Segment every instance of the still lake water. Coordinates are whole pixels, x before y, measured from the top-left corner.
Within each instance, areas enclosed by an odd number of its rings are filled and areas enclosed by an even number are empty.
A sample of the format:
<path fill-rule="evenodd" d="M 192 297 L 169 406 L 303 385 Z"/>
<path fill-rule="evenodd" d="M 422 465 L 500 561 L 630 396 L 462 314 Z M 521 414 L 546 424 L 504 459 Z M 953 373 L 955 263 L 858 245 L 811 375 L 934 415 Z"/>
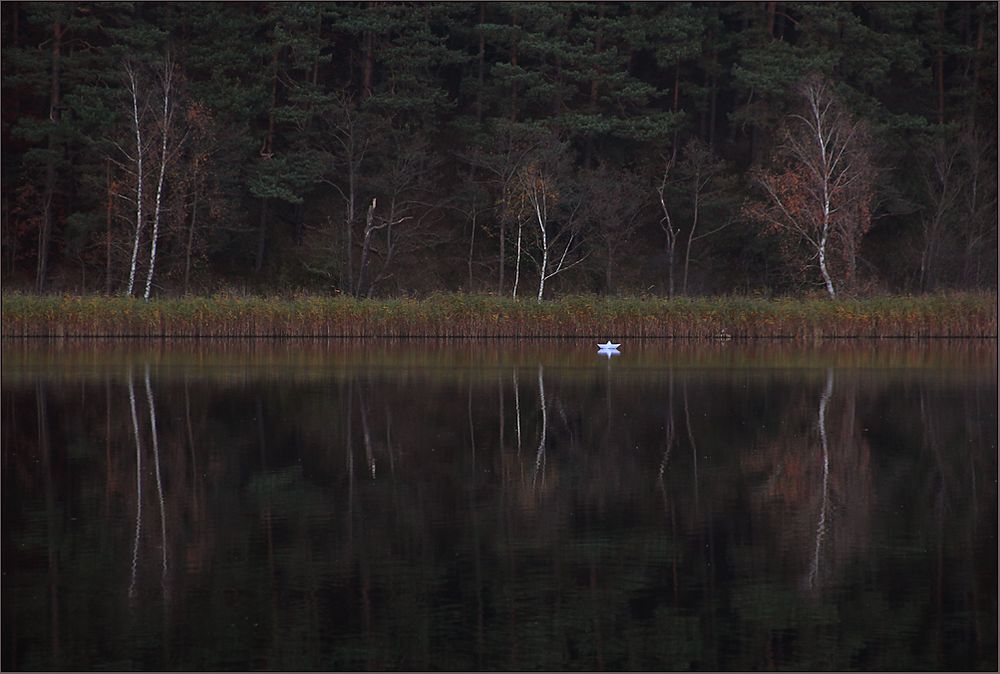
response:
<path fill-rule="evenodd" d="M 609 361 L 588 340 L 514 341 L 290 341 L 274 342 L 2 342 L 3 669 L 612 669 L 997 670 L 997 341 L 841 341 L 805 346 L 776 342 L 633 341 Z"/>

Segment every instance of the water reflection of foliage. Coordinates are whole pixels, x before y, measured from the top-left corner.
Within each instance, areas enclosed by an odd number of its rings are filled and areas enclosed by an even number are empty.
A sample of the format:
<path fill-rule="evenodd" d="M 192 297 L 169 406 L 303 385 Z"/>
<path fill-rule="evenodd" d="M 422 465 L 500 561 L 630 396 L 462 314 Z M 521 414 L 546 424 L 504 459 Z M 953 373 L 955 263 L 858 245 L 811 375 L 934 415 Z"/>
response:
<path fill-rule="evenodd" d="M 567 339 L 484 340 L 470 339 L 386 339 L 287 339 L 119 340 L 115 339 L 7 340 L 0 342 L 5 383 L 27 378 L 103 380 L 106 375 L 118 377 L 129 364 L 151 363 L 159 379 L 209 380 L 218 382 L 271 379 L 280 381 L 389 376 L 401 383 L 419 380 L 484 382 L 494 379 L 497 371 L 514 367 L 533 368 L 539 363 L 561 370 L 560 377 L 595 378 L 593 340 Z M 629 341 L 624 348 L 629 357 L 615 363 L 615 371 L 627 372 L 631 378 L 660 379 L 667 368 L 702 368 L 726 376 L 732 367 L 758 371 L 771 378 L 773 369 L 819 372 L 819 367 L 935 370 L 936 376 L 958 378 L 994 375 L 982 365 L 996 360 L 996 339 L 936 340 L 883 339 L 822 339 L 808 344 L 783 340 L 646 339 Z"/>
<path fill-rule="evenodd" d="M 625 383 L 604 369 L 582 378 L 544 368 L 547 418 L 543 473 L 535 473 L 542 421 L 538 369 L 496 369 L 490 378 L 444 378 L 401 385 L 374 369 L 317 381 L 153 379 L 170 559 L 169 584 L 159 583 L 160 527 L 148 517 L 140 539 L 139 605 L 130 613 L 125 602 L 136 512 L 135 457 L 125 380 L 83 381 L 74 387 L 4 385 L 4 519 L 9 543 L 3 559 L 17 600 L 5 603 L 4 664 L 21 667 L 374 668 L 716 669 L 793 667 L 827 669 L 989 665 L 996 652 L 995 556 L 978 539 L 995 528 L 995 462 L 986 422 L 995 407 L 995 383 L 958 388 L 931 377 L 837 371 L 826 419 L 829 436 L 831 514 L 822 552 L 822 583 L 810 594 L 801 587 L 813 558 L 820 494 L 817 416 L 826 370 L 808 376 L 743 373 L 710 380 L 688 367 Z M 929 584 L 926 597 L 889 572 L 903 567 Z M 17 588 L 51 586 L 54 592 L 31 599 Z M 146 489 L 146 513 L 157 513 L 156 489 Z M 45 409 L 47 438 L 40 442 L 36 418 Z M 147 416 L 139 420 L 144 437 L 153 432 Z"/>

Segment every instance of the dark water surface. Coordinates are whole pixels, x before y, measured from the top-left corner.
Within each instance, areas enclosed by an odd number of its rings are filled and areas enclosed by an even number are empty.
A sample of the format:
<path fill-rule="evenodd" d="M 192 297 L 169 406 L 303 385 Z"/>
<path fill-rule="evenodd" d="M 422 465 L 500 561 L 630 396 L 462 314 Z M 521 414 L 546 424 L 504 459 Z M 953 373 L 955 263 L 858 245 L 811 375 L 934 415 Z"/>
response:
<path fill-rule="evenodd" d="M 653 341 L 628 343 L 609 361 L 588 341 L 556 340 L 528 342 L 12 342 L 2 343 L 3 669 L 694 669 L 949 670 L 997 668 L 997 352 L 996 341 L 844 341 L 815 344 Z"/>

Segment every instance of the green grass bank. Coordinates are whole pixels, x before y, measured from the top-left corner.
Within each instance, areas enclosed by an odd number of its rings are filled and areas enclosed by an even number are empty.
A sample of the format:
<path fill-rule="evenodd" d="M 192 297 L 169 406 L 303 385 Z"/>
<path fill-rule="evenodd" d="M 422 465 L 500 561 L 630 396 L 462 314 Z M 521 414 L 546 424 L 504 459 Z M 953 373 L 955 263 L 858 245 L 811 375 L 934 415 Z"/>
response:
<path fill-rule="evenodd" d="M 518 300 L 484 295 L 442 294 L 420 299 L 357 300 L 352 298 L 319 296 L 275 297 L 212 296 L 152 299 L 149 303 L 133 298 L 94 296 L 40 296 L 8 292 L 2 295 L 2 337 L 38 337 L 584 337 L 751 337 L 820 338 L 843 337 L 997 337 L 997 298 L 995 294 L 963 293 L 831 300 L 816 299 L 724 297 L 667 299 L 648 297 L 624 298 L 569 296 L 538 303 L 531 299 Z"/>

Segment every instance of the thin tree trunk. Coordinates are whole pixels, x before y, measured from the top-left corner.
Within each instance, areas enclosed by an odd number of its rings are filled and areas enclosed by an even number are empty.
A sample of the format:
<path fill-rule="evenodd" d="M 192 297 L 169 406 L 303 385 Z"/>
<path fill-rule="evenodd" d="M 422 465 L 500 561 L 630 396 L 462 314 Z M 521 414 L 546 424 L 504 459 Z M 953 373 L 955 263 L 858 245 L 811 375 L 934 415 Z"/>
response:
<path fill-rule="evenodd" d="M 353 296 L 354 292 L 353 249 L 353 233 L 355 217 L 356 182 L 353 149 L 353 136 L 351 142 L 352 151 L 347 163 L 348 167 L 348 201 L 347 206 L 348 210 L 347 217 L 346 230 L 347 240 L 346 244 L 347 270 L 347 292 Z"/>
<path fill-rule="evenodd" d="M 157 249 L 162 192 L 168 155 L 167 150 L 168 132 L 170 125 L 170 100 L 172 76 L 172 64 L 168 61 L 164 63 L 163 98 L 161 140 L 161 150 L 159 171 L 155 201 L 153 227 L 151 239 L 151 250 L 144 295 L 144 300 L 149 301 L 155 266 Z"/>
<path fill-rule="evenodd" d="M 476 116 L 477 124 L 482 123 L 483 107 L 482 101 L 483 99 L 485 56 L 485 34 L 481 29 L 479 32 L 478 65 L 478 86 L 476 100 Z M 485 12 L 486 2 L 480 2 L 479 23 L 481 25 L 485 23 Z"/>
<path fill-rule="evenodd" d="M 515 11 L 512 17 L 512 24 L 515 36 L 511 48 L 511 65 L 516 68 L 518 65 L 518 43 L 516 35 L 517 23 L 517 15 Z M 517 105 L 518 93 L 516 80 L 511 83 L 511 122 L 517 122 Z"/>
<path fill-rule="evenodd" d="M 505 276 L 505 250 L 506 228 L 506 218 L 502 217 L 500 219 L 500 257 L 499 268 L 498 293 L 503 294 L 505 286 L 504 282 Z"/>
<path fill-rule="evenodd" d="M 370 242 L 374 229 L 374 214 L 376 206 L 376 198 L 373 198 L 368 210 L 366 221 L 365 232 L 362 244 L 362 249 L 359 267 L 359 275 L 356 287 L 356 296 L 360 297 L 364 294 L 367 281 L 367 276 L 368 260 L 370 249 Z"/>
<path fill-rule="evenodd" d="M 517 246 L 516 251 L 517 251 L 515 267 L 515 278 L 513 288 L 513 299 L 516 300 L 519 281 L 521 257 L 522 255 L 522 236 L 523 224 L 519 216 L 518 221 Z"/>
<path fill-rule="evenodd" d="M 687 295 L 688 276 L 691 246 L 694 235 L 698 224 L 700 201 L 701 186 L 700 185 L 701 177 L 697 172 L 694 179 L 693 211 L 692 220 L 692 224 L 687 238 L 684 261 L 682 288 L 682 294 Z"/>
<path fill-rule="evenodd" d="M 945 122 L 945 107 L 944 100 L 945 96 L 944 77 L 944 56 L 943 45 L 945 29 L 945 20 L 943 8 L 939 7 L 936 14 L 938 26 L 940 33 L 939 43 L 936 54 L 937 90 L 938 123 L 942 126 Z"/>
<path fill-rule="evenodd" d="M 131 259 L 128 284 L 125 296 L 131 297 L 133 293 L 141 234 L 144 223 L 142 215 L 143 197 L 142 193 L 144 177 L 143 172 L 143 152 L 140 123 L 138 109 L 138 99 L 137 84 L 134 66 L 126 63 L 126 71 L 129 81 L 129 85 L 133 108 L 133 123 L 136 140 L 136 217 L 135 234 Z"/>
<path fill-rule="evenodd" d="M 831 277 L 826 264 L 826 251 L 830 230 L 830 197 L 829 188 L 825 175 L 823 178 L 823 216 L 822 231 L 818 248 L 818 259 L 821 272 L 828 293 L 831 299 L 835 299 L 836 295 Z M 824 169 L 826 165 L 825 147 L 823 147 L 821 139 L 821 151 L 823 151 L 823 157 Z"/>
<path fill-rule="evenodd" d="M 660 225 L 666 236 L 665 245 L 665 250 L 667 257 L 668 285 L 668 298 L 673 298 L 675 293 L 675 276 L 674 272 L 676 243 L 678 231 L 673 226 L 665 194 L 669 172 L 675 161 L 671 159 L 666 165 L 661 183 L 657 190 L 662 212 L 664 216 L 661 220 Z"/>
<path fill-rule="evenodd" d="M 836 299 L 836 294 L 833 283 L 826 264 L 826 249 L 828 238 L 828 226 L 824 224 L 823 232 L 818 249 L 818 255 L 819 265 L 826 289 L 831 299 Z"/>
<path fill-rule="evenodd" d="M 43 216 L 39 234 L 36 276 L 36 292 L 44 292 L 48 271 L 48 259 L 53 219 L 53 206 L 57 175 L 56 170 L 56 131 L 53 127 L 49 132 L 48 137 L 43 205 Z M 58 125 L 60 118 L 61 95 L 60 66 L 62 39 L 65 30 L 58 19 L 53 24 L 51 59 L 51 69 L 49 121 L 53 126 Z"/>
<path fill-rule="evenodd" d="M 547 218 L 546 198 L 544 192 L 539 195 L 537 191 L 537 185 L 533 185 L 533 204 L 535 208 L 536 216 L 542 240 L 542 261 L 540 269 L 539 287 L 537 297 L 538 302 L 542 301 L 546 277 L 548 257 Z"/>
<path fill-rule="evenodd" d="M 595 76 L 591 78 L 588 104 L 589 110 L 594 115 L 598 114 L 599 83 L 598 77 L 602 74 L 600 67 L 595 67 Z M 592 166 L 595 146 L 593 133 L 588 132 L 586 136 L 585 154 L 583 164 L 586 169 Z M 594 52 L 595 60 L 598 61 L 603 50 L 603 30 L 599 27 L 595 34 Z M 596 3 L 597 17 L 599 21 L 603 18 L 605 6 L 601 3 Z M 560 113 L 557 108 L 556 114 Z"/>
<path fill-rule="evenodd" d="M 673 298 L 675 294 L 675 248 L 675 239 L 668 239 L 666 246 L 668 274 L 668 298 Z"/>
<path fill-rule="evenodd" d="M 191 218 L 186 246 L 185 257 L 184 290 L 186 296 L 189 292 L 189 284 L 194 234 L 196 225 L 198 198 L 199 194 L 197 168 L 196 167 L 193 179 L 194 190 L 193 195 Z"/>
<path fill-rule="evenodd" d="M 370 32 L 366 32 L 364 36 L 364 63 L 362 89 L 362 99 L 366 99 L 372 95 L 374 64 L 374 35 Z"/>
<path fill-rule="evenodd" d="M 473 259 L 474 247 L 477 224 L 477 212 L 476 207 L 477 205 L 474 200 L 472 218 L 472 230 L 470 238 L 470 243 L 468 257 L 468 279 L 467 292 L 471 292 L 473 284 Z"/>
<path fill-rule="evenodd" d="M 266 246 L 267 210 L 268 198 L 262 197 L 260 206 L 257 248 L 254 270 L 258 275 L 262 272 Z"/>
<path fill-rule="evenodd" d="M 716 129 L 717 105 L 717 93 L 718 89 L 716 79 L 714 75 L 711 80 L 710 116 L 709 119 L 709 135 L 708 140 L 710 150 L 714 150 L 714 144 Z"/>
<path fill-rule="evenodd" d="M 973 58 L 972 92 L 970 110 L 971 128 L 976 128 L 976 122 L 977 106 L 979 95 L 981 64 L 984 45 L 984 27 L 985 19 L 981 10 L 978 14 L 976 43 Z"/>
<path fill-rule="evenodd" d="M 111 172 L 111 161 L 109 157 L 106 162 L 107 188 L 106 217 L 106 264 L 105 295 L 110 296 L 112 292 L 112 229 L 114 198 L 112 185 Z"/>

